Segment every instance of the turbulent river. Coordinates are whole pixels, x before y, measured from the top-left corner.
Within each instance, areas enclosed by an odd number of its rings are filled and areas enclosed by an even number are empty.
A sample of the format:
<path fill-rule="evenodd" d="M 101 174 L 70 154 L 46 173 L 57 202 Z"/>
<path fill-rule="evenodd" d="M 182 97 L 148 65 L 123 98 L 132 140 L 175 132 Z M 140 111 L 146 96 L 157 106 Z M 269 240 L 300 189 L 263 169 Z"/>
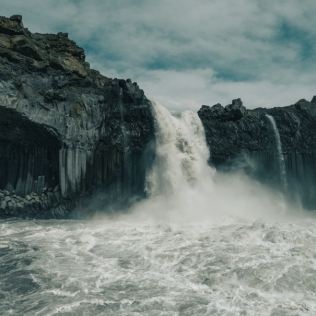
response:
<path fill-rule="evenodd" d="M 316 220 L 312 212 L 304 212 L 298 203 L 288 203 L 281 193 L 270 190 L 240 174 L 223 175 L 218 173 L 207 165 L 208 154 L 202 125 L 197 115 L 191 112 L 171 113 L 158 104 L 153 102 L 156 121 L 157 154 L 153 169 L 148 173 L 147 188 L 149 198 L 134 205 L 127 213 L 107 216 L 100 210 L 93 220 L 25 220 L 13 219 L 0 221 L 0 315 L 274 315 L 316 315 Z"/>

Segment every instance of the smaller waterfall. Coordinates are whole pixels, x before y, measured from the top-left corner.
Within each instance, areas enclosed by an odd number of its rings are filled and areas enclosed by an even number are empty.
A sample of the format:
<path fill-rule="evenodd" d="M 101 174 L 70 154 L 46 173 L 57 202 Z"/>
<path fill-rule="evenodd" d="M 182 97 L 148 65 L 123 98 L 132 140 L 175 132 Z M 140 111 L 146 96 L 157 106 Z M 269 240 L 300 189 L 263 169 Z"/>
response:
<path fill-rule="evenodd" d="M 278 157 L 279 166 L 280 170 L 280 176 L 283 187 L 286 191 L 288 185 L 287 184 L 286 174 L 284 158 L 282 150 L 282 146 L 278 129 L 275 121 L 273 117 L 269 115 L 266 115 L 266 116 L 269 120 L 273 128 L 275 138 L 276 142 L 277 151 Z"/>

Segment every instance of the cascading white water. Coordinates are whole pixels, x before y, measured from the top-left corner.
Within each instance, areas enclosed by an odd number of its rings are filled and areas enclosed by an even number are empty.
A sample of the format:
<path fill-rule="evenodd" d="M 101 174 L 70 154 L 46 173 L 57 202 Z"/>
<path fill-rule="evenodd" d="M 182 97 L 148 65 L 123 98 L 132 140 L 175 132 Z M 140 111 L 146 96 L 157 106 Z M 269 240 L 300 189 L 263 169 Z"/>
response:
<path fill-rule="evenodd" d="M 214 172 L 207 164 L 209 153 L 208 149 L 206 145 L 204 130 L 201 122 L 197 114 L 190 111 L 185 111 L 181 113 L 171 112 L 156 102 L 152 102 L 155 116 L 156 142 L 157 140 L 156 160 L 153 169 L 149 175 L 147 181 L 148 188 L 147 189 L 150 196 L 156 196 L 160 195 L 171 196 L 185 187 L 193 187 L 199 184 L 202 177 L 206 174 L 211 177 Z"/>
<path fill-rule="evenodd" d="M 269 120 L 272 126 L 276 143 L 277 152 L 278 158 L 279 167 L 280 171 L 280 179 L 281 179 L 284 190 L 286 190 L 288 185 L 287 182 L 285 165 L 281 142 L 279 132 L 275 121 L 273 117 L 269 115 L 266 115 L 266 116 Z"/>

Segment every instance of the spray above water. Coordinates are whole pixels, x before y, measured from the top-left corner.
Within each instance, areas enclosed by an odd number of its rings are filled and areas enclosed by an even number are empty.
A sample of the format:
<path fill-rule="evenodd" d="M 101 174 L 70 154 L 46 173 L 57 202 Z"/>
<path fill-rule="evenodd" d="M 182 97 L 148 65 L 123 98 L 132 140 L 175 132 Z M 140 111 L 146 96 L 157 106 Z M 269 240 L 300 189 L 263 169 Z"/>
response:
<path fill-rule="evenodd" d="M 139 203 L 133 207 L 133 216 L 144 218 L 153 217 L 160 220 L 183 221 L 188 222 L 210 220 L 227 215 L 252 219 L 256 218 L 272 220 L 284 215 L 288 209 L 286 201 L 281 193 L 273 192 L 242 174 L 223 174 L 219 173 L 208 165 L 209 151 L 206 142 L 203 126 L 197 114 L 190 111 L 185 111 L 181 113 L 171 112 L 156 102 L 152 102 L 155 120 L 155 131 L 157 144 L 155 161 L 152 170 L 148 173 L 146 190 L 150 198 Z"/>

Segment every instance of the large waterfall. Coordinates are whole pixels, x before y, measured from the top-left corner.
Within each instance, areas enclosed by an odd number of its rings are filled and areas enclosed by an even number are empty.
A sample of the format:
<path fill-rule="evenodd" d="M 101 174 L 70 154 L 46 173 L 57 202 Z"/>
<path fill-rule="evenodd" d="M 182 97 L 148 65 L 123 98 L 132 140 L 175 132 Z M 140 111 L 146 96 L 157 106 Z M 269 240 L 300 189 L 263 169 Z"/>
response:
<path fill-rule="evenodd" d="M 151 196 L 163 195 L 170 196 L 187 187 L 193 187 L 198 185 L 203 175 L 211 177 L 214 171 L 206 165 L 209 153 L 208 149 L 206 145 L 204 130 L 200 120 L 197 114 L 190 111 L 185 111 L 181 113 L 171 112 L 156 102 L 152 102 L 155 115 L 155 123 L 157 144 L 156 159 L 154 166 L 148 177 L 148 191 Z"/>
<path fill-rule="evenodd" d="M 136 204 L 129 213 L 110 217 L 98 216 L 92 221 L 43 220 L 25 221 L 17 219 L 0 220 L 0 273 L 1 277 L 0 296 L 0 314 L 7 315 L 217 315 L 316 315 L 315 287 L 316 283 L 316 221 L 310 215 L 290 216 L 288 207 L 281 195 L 269 190 L 239 174 L 220 174 L 207 165 L 208 152 L 202 125 L 197 115 L 189 111 L 178 113 L 170 112 L 157 103 L 153 103 L 156 125 L 157 152 L 155 162 L 147 177 L 147 189 L 149 198 Z"/>
<path fill-rule="evenodd" d="M 278 160 L 280 172 L 280 177 L 284 190 L 286 190 L 288 185 L 287 186 L 286 172 L 284 158 L 282 150 L 282 146 L 278 129 L 275 121 L 273 117 L 269 115 L 266 115 L 266 116 L 269 120 L 272 126 L 276 143 L 277 154 L 278 156 Z"/>

